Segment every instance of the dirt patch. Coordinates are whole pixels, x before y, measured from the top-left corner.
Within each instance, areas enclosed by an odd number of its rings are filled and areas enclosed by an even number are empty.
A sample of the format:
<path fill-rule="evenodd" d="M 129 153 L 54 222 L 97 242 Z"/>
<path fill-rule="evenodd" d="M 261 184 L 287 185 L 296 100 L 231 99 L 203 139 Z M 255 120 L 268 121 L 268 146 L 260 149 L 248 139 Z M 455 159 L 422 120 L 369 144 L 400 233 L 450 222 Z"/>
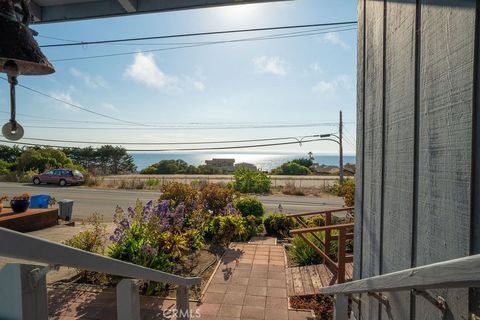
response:
<path fill-rule="evenodd" d="M 293 297 L 290 298 L 290 304 L 292 308 L 299 309 L 304 309 L 313 310 L 315 314 L 316 319 L 323 320 L 332 320 L 333 318 L 334 302 L 333 297 L 324 295 L 311 295 L 313 296 Z"/>

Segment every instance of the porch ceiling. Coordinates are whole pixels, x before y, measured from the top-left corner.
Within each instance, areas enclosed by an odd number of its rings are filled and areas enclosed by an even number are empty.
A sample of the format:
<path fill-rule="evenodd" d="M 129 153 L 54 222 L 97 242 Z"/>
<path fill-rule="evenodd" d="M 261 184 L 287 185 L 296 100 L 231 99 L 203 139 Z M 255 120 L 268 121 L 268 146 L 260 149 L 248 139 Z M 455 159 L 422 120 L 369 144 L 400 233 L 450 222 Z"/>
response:
<path fill-rule="evenodd" d="M 205 8 L 218 6 L 270 2 L 288 0 L 100 0 L 31 0 L 30 5 L 35 19 L 34 23 L 60 22 L 62 21 L 109 17 L 119 16 L 131 14 L 150 13 L 200 8 Z"/>

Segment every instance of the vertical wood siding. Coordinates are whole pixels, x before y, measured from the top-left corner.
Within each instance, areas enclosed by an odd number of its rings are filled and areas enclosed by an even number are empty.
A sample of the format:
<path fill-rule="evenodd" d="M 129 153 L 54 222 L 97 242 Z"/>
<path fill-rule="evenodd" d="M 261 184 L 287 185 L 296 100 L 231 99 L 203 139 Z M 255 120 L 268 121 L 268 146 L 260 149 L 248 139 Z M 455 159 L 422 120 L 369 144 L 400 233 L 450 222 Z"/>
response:
<path fill-rule="evenodd" d="M 415 36 L 416 0 L 401 2 L 386 2 L 385 87 L 385 130 L 384 187 L 382 245 L 381 273 L 387 273 L 405 269 L 411 267 L 412 247 L 412 229 L 414 158 L 415 71 Z M 391 313 L 382 308 L 382 319 L 391 319 L 389 315 L 410 314 L 410 292 L 385 294 L 389 298 Z"/>
<path fill-rule="evenodd" d="M 359 0 L 359 11 L 357 119 L 358 132 L 357 159 L 358 163 L 356 201 L 355 278 L 365 278 L 379 274 L 451 259 L 480 251 L 480 237 L 471 224 L 480 220 L 472 205 L 476 198 L 472 194 L 472 159 L 480 163 L 473 155 L 473 131 L 475 113 L 473 109 L 474 85 L 474 72 L 475 38 L 476 0 Z M 444 316 L 421 296 L 411 298 L 410 293 L 388 294 L 390 307 L 388 311 L 374 299 L 365 295 L 361 297 L 360 308 L 354 307 L 355 313 L 364 320 L 395 319 L 467 319 L 469 304 L 468 289 L 428 291 L 434 296 L 440 295 L 446 298 L 449 311 Z"/>
<path fill-rule="evenodd" d="M 362 255 L 362 277 L 370 277 L 380 274 L 380 260 L 379 256 L 381 229 L 382 166 L 383 122 L 383 43 L 384 5 L 383 1 L 367 0 L 365 7 L 366 12 L 365 47 L 365 82 L 364 129 L 363 188 L 363 210 Z M 365 295 L 361 297 L 369 303 L 362 304 L 362 316 L 366 319 L 378 319 L 378 302 L 375 298 Z"/>
<path fill-rule="evenodd" d="M 470 193 L 472 137 L 473 64 L 475 29 L 475 1 L 465 0 L 461 1 L 457 0 L 455 5 L 444 6 L 450 2 L 430 0 L 422 1 L 421 34 L 422 32 L 420 72 L 421 79 L 419 95 L 420 99 L 419 128 L 420 135 L 419 148 L 419 167 L 417 241 L 416 260 L 418 266 L 468 255 L 470 251 Z M 459 290 L 439 290 L 433 294 L 440 294 L 448 300 L 451 313 L 446 319 L 461 319 L 466 317 L 468 305 L 467 289 Z M 439 312 L 421 297 L 417 297 L 416 306 L 417 318 L 422 319 L 438 316 Z"/>
<path fill-rule="evenodd" d="M 363 196 L 363 143 L 364 102 L 364 48 L 364 39 L 363 35 L 364 29 L 364 12 L 365 0 L 358 0 L 358 31 L 357 64 L 357 123 L 356 121 L 357 129 L 356 140 L 357 154 L 362 154 L 362 156 L 356 160 L 356 178 L 359 183 L 356 183 L 355 196 L 356 201 L 355 212 L 355 220 L 358 222 L 355 224 L 354 237 L 354 256 L 359 257 L 359 259 L 354 260 L 353 279 L 357 280 L 361 278 L 361 272 L 362 262 L 361 258 L 362 254 L 362 232 L 363 218 L 362 214 L 363 208 L 362 204 Z M 352 303 L 352 308 L 356 314 L 360 314 L 361 304 Z"/>

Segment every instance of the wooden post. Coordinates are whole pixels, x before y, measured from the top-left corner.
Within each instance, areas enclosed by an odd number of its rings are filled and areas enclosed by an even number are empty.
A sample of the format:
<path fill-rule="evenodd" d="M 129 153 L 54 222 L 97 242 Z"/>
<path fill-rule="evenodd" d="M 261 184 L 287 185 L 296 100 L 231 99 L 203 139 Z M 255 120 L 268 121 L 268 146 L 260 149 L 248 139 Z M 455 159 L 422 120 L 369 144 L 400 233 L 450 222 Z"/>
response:
<path fill-rule="evenodd" d="M 178 286 L 176 290 L 176 309 L 177 313 L 176 315 L 176 319 L 181 320 L 188 320 L 190 319 L 189 308 L 189 290 L 188 286 Z"/>
<path fill-rule="evenodd" d="M 330 252 L 331 234 L 331 230 L 326 230 L 325 233 L 325 253 L 330 256 Z M 330 212 L 326 212 L 325 215 L 325 226 L 330 226 L 332 223 L 332 213 Z"/>
<path fill-rule="evenodd" d="M 335 302 L 334 315 L 333 319 L 336 320 L 348 320 L 348 296 L 347 296 L 343 294 L 339 294 L 335 296 Z"/>
<path fill-rule="evenodd" d="M 117 299 L 117 316 L 118 320 L 140 320 L 140 303 L 138 285 L 139 281 L 132 279 L 123 279 L 118 283 L 116 287 Z"/>
<path fill-rule="evenodd" d="M 46 271 L 48 268 L 36 265 L 18 264 L 13 264 L 7 263 L 0 271 L 0 319 L 22 319 L 26 320 L 47 319 L 48 315 L 47 289 L 46 282 Z"/>
<path fill-rule="evenodd" d="M 338 251 L 337 256 L 338 270 L 337 281 L 339 284 L 345 282 L 345 270 L 346 242 L 346 230 L 345 228 L 341 228 L 339 229 L 338 242 Z"/>

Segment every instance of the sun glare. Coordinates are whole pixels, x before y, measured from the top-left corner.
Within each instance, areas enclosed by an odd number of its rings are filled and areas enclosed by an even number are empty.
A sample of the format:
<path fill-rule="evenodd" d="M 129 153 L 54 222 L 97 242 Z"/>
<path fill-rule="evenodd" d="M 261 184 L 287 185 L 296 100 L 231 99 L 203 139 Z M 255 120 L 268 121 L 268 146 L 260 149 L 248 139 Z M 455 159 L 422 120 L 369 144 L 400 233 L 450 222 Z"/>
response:
<path fill-rule="evenodd" d="M 262 8 L 261 6 L 253 4 L 245 4 L 239 5 L 226 6 L 218 9 L 218 17 L 221 21 L 234 24 L 243 23 L 249 23 L 255 21 L 260 15 Z"/>

